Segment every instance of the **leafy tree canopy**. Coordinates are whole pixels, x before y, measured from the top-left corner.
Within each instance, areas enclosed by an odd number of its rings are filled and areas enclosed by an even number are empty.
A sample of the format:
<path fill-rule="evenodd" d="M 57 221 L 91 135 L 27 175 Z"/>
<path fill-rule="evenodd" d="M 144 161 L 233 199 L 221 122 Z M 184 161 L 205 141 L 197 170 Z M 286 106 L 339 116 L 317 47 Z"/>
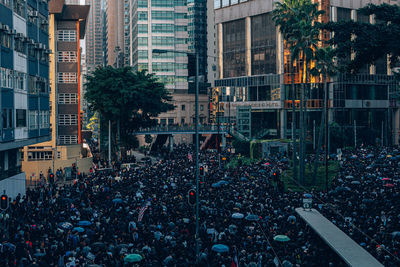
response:
<path fill-rule="evenodd" d="M 377 59 L 385 57 L 389 54 L 390 58 L 391 67 L 395 66 L 399 63 L 400 49 L 398 42 L 400 39 L 400 7 L 396 5 L 383 4 L 379 5 L 370 4 L 358 11 L 364 15 L 374 15 L 375 19 L 375 24 L 363 22 L 346 21 L 338 22 L 331 22 L 322 27 L 334 33 L 333 37 L 329 42 L 336 47 L 336 55 L 340 58 L 345 59 L 348 63 L 345 70 L 351 72 L 356 72 L 367 64 L 373 64 Z M 350 53 L 355 52 L 355 57 L 350 60 Z"/>
<path fill-rule="evenodd" d="M 114 123 L 119 122 L 121 141 L 126 144 L 136 144 L 135 140 L 131 140 L 131 132 L 140 127 L 147 127 L 153 125 L 155 122 L 154 118 L 161 113 L 174 109 L 174 107 L 170 102 L 172 98 L 162 83 L 159 82 L 156 77 L 143 71 L 139 72 L 133 72 L 131 67 L 116 68 L 109 66 L 104 67 L 99 67 L 93 72 L 87 76 L 86 90 L 85 97 L 89 104 L 90 109 L 101 114 L 101 119 L 110 120 Z"/>

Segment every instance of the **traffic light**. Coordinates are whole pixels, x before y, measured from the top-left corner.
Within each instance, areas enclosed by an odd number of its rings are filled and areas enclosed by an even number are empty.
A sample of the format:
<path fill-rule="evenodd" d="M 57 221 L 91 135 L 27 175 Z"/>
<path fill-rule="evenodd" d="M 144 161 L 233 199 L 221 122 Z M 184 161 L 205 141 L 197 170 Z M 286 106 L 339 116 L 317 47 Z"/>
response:
<path fill-rule="evenodd" d="M 51 173 L 49 175 L 49 180 L 52 184 L 54 181 L 54 175 L 55 174 Z"/>
<path fill-rule="evenodd" d="M 188 192 L 188 201 L 189 205 L 194 206 L 196 203 L 196 191 L 194 189 L 190 189 Z"/>
<path fill-rule="evenodd" d="M 1 210 L 7 210 L 9 206 L 8 196 L 4 194 L 2 196 L 1 194 L 0 202 L 0 206 Z"/>
<path fill-rule="evenodd" d="M 205 173 L 204 166 L 200 166 L 199 169 L 200 176 L 204 176 Z"/>

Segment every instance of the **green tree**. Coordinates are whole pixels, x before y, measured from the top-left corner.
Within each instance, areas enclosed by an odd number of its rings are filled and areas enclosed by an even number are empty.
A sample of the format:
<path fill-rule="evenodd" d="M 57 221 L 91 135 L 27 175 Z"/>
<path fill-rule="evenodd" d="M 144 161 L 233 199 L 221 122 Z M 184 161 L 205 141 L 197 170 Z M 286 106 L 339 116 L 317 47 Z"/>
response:
<path fill-rule="evenodd" d="M 284 0 L 281 2 L 276 2 L 276 8 L 273 14 L 273 18 L 280 31 L 290 50 L 292 60 L 296 61 L 300 71 L 301 82 L 300 99 L 300 182 L 304 183 L 305 179 L 305 136 L 306 130 L 304 106 L 306 85 L 309 75 L 310 64 L 314 58 L 315 51 L 318 47 L 320 28 L 318 21 L 319 18 L 324 12 L 318 9 L 318 3 L 314 3 L 310 0 Z"/>
<path fill-rule="evenodd" d="M 116 68 L 108 66 L 106 67 L 99 67 L 93 72 L 87 75 L 86 92 L 85 96 L 89 104 L 90 109 L 98 112 L 103 120 L 112 122 L 113 126 L 113 144 L 117 143 L 115 129 L 117 129 L 119 142 L 129 149 L 137 146 L 137 140 L 132 134 L 133 131 L 141 127 L 148 127 L 154 125 L 156 121 L 154 118 L 159 114 L 173 109 L 174 107 L 170 102 L 172 98 L 162 83 L 160 83 L 154 75 L 143 72 L 133 72 L 130 67 Z M 113 151 L 117 151 L 117 146 L 113 145 Z"/>
<path fill-rule="evenodd" d="M 325 29 L 335 33 L 329 43 L 336 46 L 336 54 L 339 58 L 346 59 L 347 63 L 342 70 L 348 72 L 355 73 L 368 64 L 374 64 L 378 59 L 383 58 L 389 55 L 391 67 L 397 66 L 400 58 L 400 46 L 397 44 L 400 39 L 400 7 L 396 5 L 383 4 L 379 5 L 368 4 L 366 7 L 359 9 L 360 13 L 368 16 L 373 15 L 375 19 L 375 23 L 373 24 L 362 22 L 347 21 L 343 22 L 331 22 L 324 26 Z M 353 52 L 354 56 L 351 60 L 349 56 Z"/>

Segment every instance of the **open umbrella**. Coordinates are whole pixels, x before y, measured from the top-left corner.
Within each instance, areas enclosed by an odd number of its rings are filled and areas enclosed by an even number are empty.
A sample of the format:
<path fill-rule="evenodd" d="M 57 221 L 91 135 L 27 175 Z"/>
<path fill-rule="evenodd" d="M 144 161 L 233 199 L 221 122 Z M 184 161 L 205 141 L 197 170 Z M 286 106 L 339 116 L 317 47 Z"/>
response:
<path fill-rule="evenodd" d="M 64 229 L 72 229 L 73 227 L 73 225 L 71 223 L 67 222 L 61 222 L 63 223 L 59 223 L 58 226 L 59 228 Z"/>
<path fill-rule="evenodd" d="M 80 221 L 76 224 L 79 226 L 89 226 L 93 224 L 89 221 Z"/>
<path fill-rule="evenodd" d="M 245 219 L 249 221 L 257 221 L 259 220 L 259 216 L 258 215 L 250 214 L 246 216 Z"/>
<path fill-rule="evenodd" d="M 290 238 L 288 236 L 284 235 L 278 235 L 273 238 L 273 239 L 278 242 L 286 242 L 290 241 Z"/>
<path fill-rule="evenodd" d="M 241 213 L 234 213 L 233 215 L 232 213 L 232 218 L 236 219 L 240 219 L 244 218 L 244 215 Z"/>
<path fill-rule="evenodd" d="M 42 257 L 46 255 L 46 253 L 44 252 L 38 252 L 33 255 L 36 257 Z"/>
<path fill-rule="evenodd" d="M 213 245 L 211 249 L 216 252 L 221 253 L 229 252 L 229 247 L 225 245 L 221 244 L 215 244 L 217 245 Z"/>
<path fill-rule="evenodd" d="M 367 154 L 366 157 L 367 159 L 372 158 L 375 156 L 372 154 Z"/>
<path fill-rule="evenodd" d="M 393 184 L 387 183 L 389 184 L 385 184 L 384 186 L 390 188 L 395 187 L 395 185 Z"/>
<path fill-rule="evenodd" d="M 312 195 L 308 193 L 306 193 L 302 195 L 306 198 L 312 198 Z"/>
<path fill-rule="evenodd" d="M 72 229 L 72 231 L 76 231 L 80 233 L 84 232 L 86 230 L 84 228 L 80 227 L 76 227 Z"/>
<path fill-rule="evenodd" d="M 222 180 L 218 182 L 220 185 L 225 185 L 229 184 L 229 182 L 224 180 Z"/>
<path fill-rule="evenodd" d="M 383 178 L 382 181 L 388 181 L 392 179 L 389 178 Z"/>
<path fill-rule="evenodd" d="M 222 185 L 219 183 L 213 183 L 212 186 L 214 188 L 218 188 Z"/>
<path fill-rule="evenodd" d="M 353 155 L 349 158 L 353 159 L 357 159 L 359 157 L 357 155 Z"/>
<path fill-rule="evenodd" d="M 385 157 L 390 158 L 392 157 L 392 155 L 388 155 Z"/>
<path fill-rule="evenodd" d="M 128 254 L 126 257 L 125 255 L 124 262 L 129 263 L 134 263 L 139 262 L 144 258 L 139 254 Z"/>
<path fill-rule="evenodd" d="M 350 180 L 355 178 L 353 177 L 355 176 L 348 175 L 350 176 L 346 176 L 345 178 Z"/>
<path fill-rule="evenodd" d="M 361 183 L 358 181 L 352 181 L 351 184 L 355 185 L 359 185 Z"/>
<path fill-rule="evenodd" d="M 116 198 L 111 201 L 114 203 L 121 203 L 124 201 L 120 198 Z"/>
<path fill-rule="evenodd" d="M 243 181 L 247 181 L 249 180 L 245 177 L 241 177 L 240 180 Z"/>

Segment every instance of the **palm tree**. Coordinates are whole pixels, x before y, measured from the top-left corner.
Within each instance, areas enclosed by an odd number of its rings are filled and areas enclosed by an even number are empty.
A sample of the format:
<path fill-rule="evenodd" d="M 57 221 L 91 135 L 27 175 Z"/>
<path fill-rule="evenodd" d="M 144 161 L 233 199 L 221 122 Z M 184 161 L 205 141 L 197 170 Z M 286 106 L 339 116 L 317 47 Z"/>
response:
<path fill-rule="evenodd" d="M 320 30 L 317 26 L 317 20 L 323 13 L 323 11 L 318 10 L 318 3 L 313 4 L 311 0 L 284 0 L 281 2 L 277 2 L 273 17 L 282 34 L 284 39 L 287 43 L 291 52 L 291 56 L 292 60 L 296 61 L 301 71 L 301 88 L 300 93 L 301 97 L 300 102 L 300 179 L 301 183 L 305 184 L 305 168 L 304 164 L 305 160 L 305 141 L 306 125 L 304 119 L 304 96 L 308 75 L 309 77 L 308 69 L 315 55 L 314 51 L 318 48 L 319 36 Z M 295 108 L 293 108 L 293 115 L 295 115 Z M 293 105 L 295 105 L 294 100 L 294 93 L 293 96 Z M 292 83 L 292 90 L 295 86 Z"/>
<path fill-rule="evenodd" d="M 299 1 L 293 0 L 285 0 L 281 2 L 283 3 L 277 2 L 276 7 L 273 13 L 273 18 L 281 33 L 285 42 L 286 46 L 290 48 L 293 46 L 293 42 L 291 42 L 291 37 L 294 30 L 292 27 L 297 21 L 298 16 L 296 14 L 298 8 Z M 296 107 L 295 102 L 296 98 L 294 78 L 294 71 L 293 64 L 295 60 L 292 55 L 290 62 L 288 62 L 290 65 L 291 80 L 292 100 L 292 136 L 293 170 L 293 179 L 297 180 L 297 155 L 296 136 L 297 138 L 296 129 Z"/>
<path fill-rule="evenodd" d="M 314 164 L 313 177 L 312 184 L 314 185 L 316 181 L 316 174 L 318 166 L 318 160 L 320 152 L 322 136 L 322 129 L 324 126 L 325 134 L 325 178 L 326 188 L 328 191 L 328 149 L 328 124 L 329 120 L 328 107 L 328 78 L 331 78 L 336 75 L 338 69 L 335 60 L 335 50 L 329 46 L 325 48 L 320 48 L 315 51 L 315 65 L 310 71 L 311 75 L 315 77 L 322 77 L 324 84 L 324 111 L 321 115 L 321 123 L 319 132 L 318 143 L 316 153 L 316 158 Z"/>

